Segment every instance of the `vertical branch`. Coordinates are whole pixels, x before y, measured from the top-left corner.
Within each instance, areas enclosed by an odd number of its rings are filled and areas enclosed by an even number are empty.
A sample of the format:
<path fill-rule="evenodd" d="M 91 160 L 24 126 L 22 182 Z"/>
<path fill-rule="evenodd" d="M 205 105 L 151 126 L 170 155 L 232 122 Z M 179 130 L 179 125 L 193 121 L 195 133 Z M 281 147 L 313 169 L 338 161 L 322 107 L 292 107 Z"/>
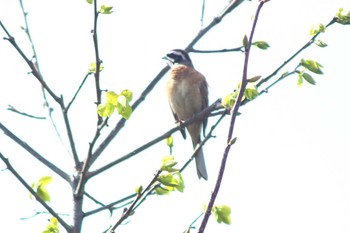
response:
<path fill-rule="evenodd" d="M 100 79 L 100 73 L 101 61 L 99 55 L 98 37 L 97 30 L 97 22 L 99 13 L 97 10 L 97 0 L 95 0 L 94 3 L 94 19 L 93 38 L 95 52 L 95 56 L 96 68 L 94 76 L 95 76 L 96 97 L 97 98 L 96 105 L 99 105 L 101 102 L 101 98 Z M 102 117 L 98 115 L 98 120 L 97 125 L 100 125 L 102 121 Z"/>
<path fill-rule="evenodd" d="M 223 177 L 225 169 L 227 158 L 231 147 L 234 142 L 234 140 L 232 137 L 235 124 L 236 117 L 244 94 L 245 88 L 247 84 L 247 74 L 249 58 L 250 50 L 252 41 L 256 26 L 260 11 L 264 4 L 266 0 L 260 0 L 260 3 L 257 9 L 253 24 L 247 45 L 245 45 L 245 58 L 243 70 L 242 82 L 240 90 L 232 111 L 231 114 L 232 114 L 230 124 L 228 135 L 227 142 L 228 143 L 226 147 L 222 158 L 221 165 L 215 187 L 213 191 L 207 208 L 202 222 L 198 233 L 203 233 L 206 227 L 208 221 L 217 196 L 220 189 L 221 184 Z"/>

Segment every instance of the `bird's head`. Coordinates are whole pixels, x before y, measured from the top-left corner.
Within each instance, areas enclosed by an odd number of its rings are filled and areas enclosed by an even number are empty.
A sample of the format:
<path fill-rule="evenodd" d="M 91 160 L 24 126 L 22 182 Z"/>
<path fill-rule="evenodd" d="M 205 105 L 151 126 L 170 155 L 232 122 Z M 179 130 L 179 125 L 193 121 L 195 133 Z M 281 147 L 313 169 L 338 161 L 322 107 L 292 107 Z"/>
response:
<path fill-rule="evenodd" d="M 169 51 L 163 59 L 167 60 L 167 61 L 170 67 L 176 64 L 179 64 L 188 66 L 193 67 L 192 61 L 191 60 L 187 52 L 183 50 L 179 49 L 175 49 L 170 51 Z"/>

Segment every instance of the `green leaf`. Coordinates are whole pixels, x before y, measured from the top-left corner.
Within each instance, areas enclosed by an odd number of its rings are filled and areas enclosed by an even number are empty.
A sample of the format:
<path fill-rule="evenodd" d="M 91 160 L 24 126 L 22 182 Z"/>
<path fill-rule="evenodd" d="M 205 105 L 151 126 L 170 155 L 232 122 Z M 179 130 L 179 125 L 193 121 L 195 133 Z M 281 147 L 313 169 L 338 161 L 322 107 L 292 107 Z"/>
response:
<path fill-rule="evenodd" d="M 244 92 L 244 96 L 249 100 L 252 100 L 258 97 L 259 94 L 257 88 L 255 87 L 248 87 L 250 88 L 246 88 Z"/>
<path fill-rule="evenodd" d="M 224 108 L 228 110 L 232 109 L 233 105 L 234 106 L 237 96 L 237 91 L 234 92 L 227 95 L 223 98 L 221 103 Z"/>
<path fill-rule="evenodd" d="M 99 116 L 104 117 L 110 117 L 113 113 L 115 108 L 114 105 L 110 104 L 111 103 L 107 103 L 102 105 L 103 104 L 98 105 L 97 111 Z"/>
<path fill-rule="evenodd" d="M 215 218 L 218 223 L 223 223 L 228 224 L 228 225 L 232 223 L 230 215 L 231 213 L 231 208 L 229 206 L 225 205 L 220 205 L 222 206 L 214 206 L 212 210 L 213 215 L 214 213 Z"/>
<path fill-rule="evenodd" d="M 249 43 L 248 39 L 246 35 L 244 35 L 243 42 L 242 40 L 243 46 L 245 49 L 246 51 L 248 49 Z"/>
<path fill-rule="evenodd" d="M 303 85 L 303 77 L 300 73 L 298 76 L 297 86 L 300 87 Z"/>
<path fill-rule="evenodd" d="M 174 172 L 179 170 L 173 167 L 178 164 L 178 162 L 174 160 L 174 156 L 164 156 L 162 160 L 161 170 L 163 171 Z"/>
<path fill-rule="evenodd" d="M 38 184 L 38 186 L 45 186 L 49 184 L 50 182 L 51 184 L 52 178 L 51 176 L 43 176 L 43 177 L 39 179 Z"/>
<path fill-rule="evenodd" d="M 96 72 L 96 65 L 97 67 L 96 62 L 92 62 L 94 63 L 90 63 L 89 72 L 94 73 Z M 100 73 L 102 71 L 104 67 L 103 66 L 101 62 L 100 64 L 100 68 L 99 66 Z"/>
<path fill-rule="evenodd" d="M 307 73 L 303 72 L 302 75 L 302 76 L 304 79 L 305 80 L 309 83 L 313 85 L 317 84 L 316 83 L 316 82 L 312 77 L 312 76 Z"/>
<path fill-rule="evenodd" d="M 99 13 L 104 14 L 109 14 L 113 13 L 112 8 L 113 10 L 113 6 L 110 6 L 102 5 L 99 11 Z"/>
<path fill-rule="evenodd" d="M 175 188 L 171 187 L 166 186 L 166 187 L 159 186 L 155 188 L 155 191 L 157 195 L 166 195 L 171 194 L 169 193 L 175 190 L 173 189 Z"/>
<path fill-rule="evenodd" d="M 307 60 L 301 59 L 300 65 L 301 65 L 310 71 L 315 73 L 318 74 L 323 74 L 322 70 L 321 69 L 322 65 L 315 61 L 311 60 Z"/>
<path fill-rule="evenodd" d="M 118 101 L 118 97 L 119 95 L 112 91 L 108 91 L 106 94 L 106 98 L 107 102 L 108 103 L 116 107 L 117 106 L 119 102 Z"/>
<path fill-rule="evenodd" d="M 39 186 L 36 192 L 41 199 L 45 202 L 49 202 L 50 200 L 50 196 L 48 192 L 44 186 Z"/>
<path fill-rule="evenodd" d="M 350 25 L 350 12 L 348 11 L 346 11 L 342 8 L 340 8 L 336 14 L 336 22 L 337 22 L 343 25 Z"/>
<path fill-rule="evenodd" d="M 135 189 L 136 193 L 140 195 L 143 191 L 143 186 L 141 185 L 139 186 Z"/>
<path fill-rule="evenodd" d="M 253 83 L 259 80 L 260 80 L 261 76 L 259 74 L 258 76 L 254 76 L 254 77 L 248 79 L 247 82 Z"/>
<path fill-rule="evenodd" d="M 310 35 L 313 36 L 314 36 L 319 33 L 324 33 L 326 28 L 323 24 L 317 24 L 319 25 L 314 25 L 310 30 Z"/>
<path fill-rule="evenodd" d="M 169 172 L 165 172 L 163 173 L 158 177 L 158 181 L 162 184 L 166 186 L 174 187 L 174 188 L 179 185 L 179 181 L 175 178 L 173 174 Z"/>
<path fill-rule="evenodd" d="M 126 119 L 126 120 L 130 118 L 132 111 L 132 109 L 127 100 L 125 96 L 121 95 L 119 95 L 118 100 L 118 105 L 116 106 L 119 114 L 124 118 Z"/>
<path fill-rule="evenodd" d="M 180 172 L 177 172 L 174 174 L 178 176 L 178 182 L 179 180 L 178 185 L 176 188 L 179 192 L 183 192 L 185 187 L 184 181 L 182 176 Z"/>
<path fill-rule="evenodd" d="M 171 134 L 166 140 L 167 146 L 171 148 L 172 148 L 174 144 L 173 143 L 173 137 Z"/>
<path fill-rule="evenodd" d="M 322 48 L 329 46 L 324 42 L 320 40 L 317 40 L 315 43 L 316 45 Z"/>
<path fill-rule="evenodd" d="M 43 232 L 44 233 L 59 233 L 59 229 L 58 220 L 54 217 L 53 216 L 50 220 L 50 223 L 49 224 Z"/>
<path fill-rule="evenodd" d="M 127 89 L 126 89 L 122 91 L 121 94 L 121 95 L 125 96 L 128 102 L 131 102 L 133 97 L 133 95 L 132 91 L 131 91 Z"/>
<path fill-rule="evenodd" d="M 261 49 L 265 50 L 269 48 L 270 47 L 268 43 L 264 41 L 257 41 L 251 44 Z"/>
<path fill-rule="evenodd" d="M 92 4 L 93 2 L 93 0 L 86 0 L 87 3 Z"/>

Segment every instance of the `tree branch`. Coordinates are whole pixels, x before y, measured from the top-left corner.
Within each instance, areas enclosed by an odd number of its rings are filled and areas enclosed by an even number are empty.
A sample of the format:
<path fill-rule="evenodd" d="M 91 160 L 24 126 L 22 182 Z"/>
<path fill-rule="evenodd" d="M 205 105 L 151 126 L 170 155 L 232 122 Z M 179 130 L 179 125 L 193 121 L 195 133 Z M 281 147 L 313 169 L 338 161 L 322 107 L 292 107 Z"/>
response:
<path fill-rule="evenodd" d="M 0 151 L 0 157 L 2 160 L 6 165 L 8 169 L 17 179 L 36 199 L 51 215 L 55 217 L 58 221 L 66 230 L 68 233 L 73 228 L 67 224 L 50 206 L 46 204 L 46 202 L 42 200 L 40 196 L 28 185 L 25 181 L 16 171 L 12 166 L 8 160 L 8 159 L 4 157 L 2 153 Z"/>
<path fill-rule="evenodd" d="M 71 180 L 68 174 L 63 171 L 60 169 L 55 165 L 46 159 L 31 147 L 26 143 L 20 139 L 15 135 L 1 123 L 0 124 L 0 129 L 2 129 L 5 134 L 32 155 L 42 163 L 49 168 L 58 175 L 65 180 L 70 184 L 71 184 Z"/>
<path fill-rule="evenodd" d="M 228 134 L 227 143 L 222 159 L 220 168 L 215 187 L 213 191 L 200 227 L 199 229 L 199 233 L 203 233 L 206 227 L 208 221 L 217 196 L 220 188 L 224 173 L 227 159 L 231 146 L 234 142 L 232 141 L 233 139 L 232 135 L 234 130 L 235 122 L 241 102 L 247 83 L 247 75 L 249 59 L 250 50 L 256 26 L 260 11 L 264 4 L 266 0 L 260 0 L 260 3 L 257 9 L 254 20 L 250 35 L 248 41 L 247 45 L 245 45 L 245 58 L 242 78 L 241 85 L 238 96 L 234 105 L 232 112 L 231 120 Z"/>

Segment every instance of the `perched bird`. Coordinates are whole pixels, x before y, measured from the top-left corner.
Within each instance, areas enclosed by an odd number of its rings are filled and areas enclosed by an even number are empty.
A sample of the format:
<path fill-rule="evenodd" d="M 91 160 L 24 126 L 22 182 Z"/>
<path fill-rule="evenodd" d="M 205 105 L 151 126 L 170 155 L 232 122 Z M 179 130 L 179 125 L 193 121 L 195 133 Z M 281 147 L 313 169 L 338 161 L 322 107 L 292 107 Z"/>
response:
<path fill-rule="evenodd" d="M 167 91 L 170 107 L 177 122 L 185 121 L 201 111 L 207 107 L 208 107 L 208 85 L 206 79 L 201 73 L 194 69 L 191 59 L 186 51 L 178 49 L 173 49 L 164 57 L 168 62 L 169 66 L 171 67 L 169 80 L 167 82 Z M 205 130 L 207 123 L 207 118 L 198 120 L 192 124 L 187 126 L 187 129 L 191 137 L 194 150 L 201 141 L 201 128 L 203 128 L 203 134 L 205 134 Z M 198 177 L 207 180 L 208 177 L 202 148 L 200 148 L 197 153 L 195 158 Z M 182 128 L 181 132 L 185 140 L 186 138 L 186 133 L 184 128 Z"/>

